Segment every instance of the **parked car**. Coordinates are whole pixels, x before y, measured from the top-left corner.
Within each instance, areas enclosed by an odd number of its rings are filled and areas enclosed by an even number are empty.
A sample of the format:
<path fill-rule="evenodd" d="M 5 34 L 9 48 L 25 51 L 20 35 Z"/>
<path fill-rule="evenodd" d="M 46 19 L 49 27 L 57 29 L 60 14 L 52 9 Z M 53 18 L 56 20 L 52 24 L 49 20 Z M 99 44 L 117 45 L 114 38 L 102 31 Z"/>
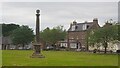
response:
<path fill-rule="evenodd" d="M 118 50 L 115 52 L 120 54 L 120 50 Z"/>
<path fill-rule="evenodd" d="M 54 50 L 54 47 L 52 46 L 48 46 L 43 50 Z"/>

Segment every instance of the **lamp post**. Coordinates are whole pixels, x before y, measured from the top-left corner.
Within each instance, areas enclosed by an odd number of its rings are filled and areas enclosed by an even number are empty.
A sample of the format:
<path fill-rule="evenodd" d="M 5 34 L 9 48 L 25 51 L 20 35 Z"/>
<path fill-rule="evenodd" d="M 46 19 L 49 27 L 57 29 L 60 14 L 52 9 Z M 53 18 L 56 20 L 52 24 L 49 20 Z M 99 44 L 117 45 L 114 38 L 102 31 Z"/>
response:
<path fill-rule="evenodd" d="M 43 58 L 46 57 L 41 54 L 41 49 L 40 38 L 40 34 L 39 27 L 40 29 L 39 23 L 39 19 L 40 13 L 39 15 L 40 11 L 41 10 L 36 10 L 36 14 L 37 12 L 36 17 L 36 32 L 35 43 L 33 43 L 34 51 L 34 52 L 31 57 L 32 58 Z"/>

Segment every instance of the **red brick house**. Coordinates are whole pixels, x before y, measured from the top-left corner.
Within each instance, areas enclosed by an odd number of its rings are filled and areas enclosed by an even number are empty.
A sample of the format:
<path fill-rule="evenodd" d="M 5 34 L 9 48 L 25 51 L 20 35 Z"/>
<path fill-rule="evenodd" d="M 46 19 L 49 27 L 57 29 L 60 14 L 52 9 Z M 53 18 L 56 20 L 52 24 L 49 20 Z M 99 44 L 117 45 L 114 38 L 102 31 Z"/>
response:
<path fill-rule="evenodd" d="M 68 49 L 81 49 L 88 50 L 87 36 L 88 32 L 92 30 L 100 27 L 98 23 L 98 19 L 96 18 L 94 18 L 92 22 L 88 22 L 86 21 L 82 23 L 77 23 L 79 22 L 73 21 L 72 25 L 71 23 L 70 26 L 67 32 L 68 32 L 67 36 L 67 40 L 63 42 L 65 43 L 63 44 L 64 43 L 60 43 L 62 47 L 63 46 L 66 45 Z"/>

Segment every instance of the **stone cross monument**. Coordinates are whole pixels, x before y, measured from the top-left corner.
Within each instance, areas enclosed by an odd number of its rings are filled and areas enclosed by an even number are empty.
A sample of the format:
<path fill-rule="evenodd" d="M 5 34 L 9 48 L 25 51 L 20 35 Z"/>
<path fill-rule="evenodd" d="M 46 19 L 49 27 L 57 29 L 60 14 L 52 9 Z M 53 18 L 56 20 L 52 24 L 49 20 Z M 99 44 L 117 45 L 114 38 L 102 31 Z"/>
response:
<path fill-rule="evenodd" d="M 32 58 L 43 58 L 46 57 L 41 54 L 41 49 L 40 38 L 40 34 L 39 27 L 40 29 L 39 23 L 39 19 L 40 13 L 39 15 L 40 11 L 41 10 L 36 10 L 36 14 L 37 12 L 36 17 L 36 32 L 35 43 L 33 43 L 34 51 L 34 52 L 31 57 Z"/>

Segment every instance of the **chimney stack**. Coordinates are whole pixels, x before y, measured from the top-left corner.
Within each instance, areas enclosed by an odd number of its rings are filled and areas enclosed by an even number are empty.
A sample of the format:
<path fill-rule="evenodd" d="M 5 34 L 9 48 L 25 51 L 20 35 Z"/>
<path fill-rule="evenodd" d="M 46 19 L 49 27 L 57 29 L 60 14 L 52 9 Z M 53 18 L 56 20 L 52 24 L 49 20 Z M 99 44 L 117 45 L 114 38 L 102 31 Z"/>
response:
<path fill-rule="evenodd" d="M 94 18 L 93 21 L 94 24 L 98 24 L 98 19 L 96 18 Z"/>
<path fill-rule="evenodd" d="M 77 23 L 75 19 L 73 22 L 73 25 L 76 25 Z"/>

